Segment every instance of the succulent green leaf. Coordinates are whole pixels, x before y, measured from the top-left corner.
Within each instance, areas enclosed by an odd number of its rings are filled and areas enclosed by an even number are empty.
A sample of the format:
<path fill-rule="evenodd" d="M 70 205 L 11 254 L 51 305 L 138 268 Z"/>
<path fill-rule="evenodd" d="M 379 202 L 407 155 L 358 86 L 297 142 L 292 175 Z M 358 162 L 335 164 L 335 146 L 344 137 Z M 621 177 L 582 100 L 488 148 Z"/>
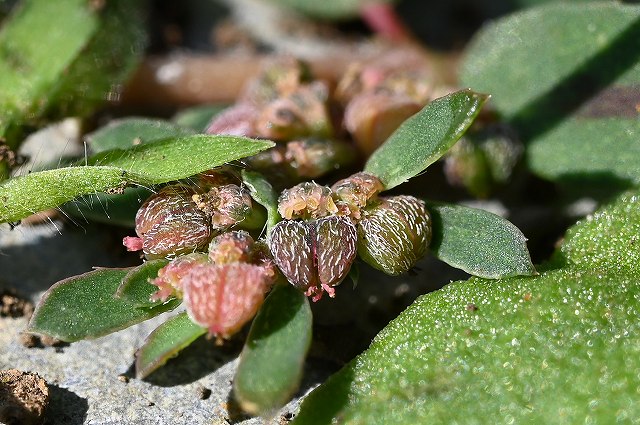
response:
<path fill-rule="evenodd" d="M 115 296 L 127 301 L 137 307 L 153 307 L 162 303 L 158 301 L 154 302 L 150 301 L 150 298 L 159 288 L 148 281 L 157 277 L 158 271 L 170 262 L 165 259 L 148 260 L 141 265 L 130 269 L 121 282 L 116 291 Z"/>
<path fill-rule="evenodd" d="M 457 142 L 471 124 L 488 98 L 487 95 L 476 93 L 468 89 L 456 92 L 435 100 L 428 104 L 420 111 L 405 121 L 371 156 L 366 163 L 364 171 L 376 175 L 384 184 L 386 189 L 390 189 L 421 173 L 430 165 L 441 157 L 452 146 Z"/>
<path fill-rule="evenodd" d="M 114 120 L 87 136 L 87 143 L 92 153 L 96 153 L 112 149 L 126 149 L 130 147 L 142 144 L 175 137 L 191 135 L 196 132 L 188 128 L 182 127 L 171 122 L 162 120 L 145 118 L 126 118 L 118 120 Z"/>
<path fill-rule="evenodd" d="M 461 269 L 473 275 L 488 278 L 497 278 L 524 275 L 531 275 L 536 273 L 526 245 L 526 238 L 519 229 L 507 220 L 487 211 L 458 205 L 453 205 L 431 202 L 427 202 L 427 207 L 432 216 L 433 234 L 430 249 L 434 255 L 451 266 Z"/>
<path fill-rule="evenodd" d="M 254 321 L 240 358 L 240 362 L 233 383 L 234 394 L 243 409 L 249 413 L 267 416 L 273 413 L 287 402 L 297 390 L 302 374 L 304 362 L 311 341 L 312 325 L 312 313 L 306 296 L 291 285 L 277 285 L 266 299 Z"/>
<path fill-rule="evenodd" d="M 149 319 L 161 313 L 175 308 L 178 304 L 175 300 L 150 308 L 139 308 L 125 299 L 114 296 L 122 280 L 131 269 L 98 269 L 93 271 L 58 282 L 47 291 L 37 305 L 27 328 L 28 332 L 48 335 L 64 341 L 71 342 L 83 339 L 99 337 L 123 329 L 132 325 Z"/>
<path fill-rule="evenodd" d="M 122 0 L 110 1 L 101 6 L 85 0 L 62 0 L 53 2 L 30 0 L 25 0 L 18 5 L 0 30 L 0 136 L 5 136 L 10 146 L 16 148 L 15 130 L 25 124 L 33 124 L 45 115 L 58 117 L 73 114 L 87 115 L 96 106 L 117 95 L 113 89 L 127 77 L 142 54 L 146 37 L 144 28 L 139 25 L 143 2 Z"/>
<path fill-rule="evenodd" d="M 266 209 L 267 213 L 267 234 L 269 234 L 271 230 L 281 219 L 278 209 L 278 201 L 277 196 L 271 184 L 259 173 L 242 169 L 242 175 L 243 183 L 249 188 L 252 198 Z"/>
<path fill-rule="evenodd" d="M 488 423 L 510 422 L 519 423 L 608 423 L 613 419 L 624 422 L 640 416 L 640 408 L 636 402 L 640 379 L 640 322 L 637 315 L 640 310 L 640 264 L 635 244 L 640 226 L 640 193 L 628 194 L 570 229 L 566 242 L 559 253 L 564 261 L 551 263 L 541 275 L 488 280 L 476 278 L 450 284 L 440 290 L 421 297 L 377 336 L 368 351 L 360 355 L 306 398 L 293 425 L 312 424 L 466 423 L 472 420 Z"/>
<path fill-rule="evenodd" d="M 500 114 L 514 126 L 527 146 L 526 160 L 531 169 L 540 176 L 567 184 L 601 184 L 611 189 L 612 183 L 621 188 L 640 181 L 640 122 L 638 108 L 640 101 L 640 6 L 615 2 L 562 2 L 535 8 L 503 18 L 481 30 L 470 47 L 461 72 L 462 83 L 492 94 L 492 103 Z"/>
<path fill-rule="evenodd" d="M 148 336 L 143 345 L 136 353 L 136 361 L 135 366 L 137 379 L 143 379 L 162 366 L 169 360 L 177 355 L 180 351 L 188 346 L 198 338 L 206 333 L 207 329 L 200 326 L 192 322 L 185 311 L 165 321 Z"/>
<path fill-rule="evenodd" d="M 228 105 L 223 105 L 203 105 L 187 108 L 177 113 L 172 119 L 174 123 L 182 127 L 189 128 L 199 133 L 205 132 L 209 124 L 216 115 L 228 107 Z"/>
<path fill-rule="evenodd" d="M 158 184 L 188 177 L 231 161 L 255 154 L 273 146 L 273 142 L 253 140 L 241 137 L 224 136 L 194 135 L 163 140 L 151 144 L 136 146 L 126 150 L 117 149 L 100 153 L 88 159 L 87 166 L 76 166 L 38 172 L 8 180 L 0 183 L 0 222 L 15 221 L 42 210 L 55 207 L 78 196 L 122 188 L 127 184 L 140 185 Z"/>
<path fill-rule="evenodd" d="M 82 220 L 109 224 L 132 228 L 135 226 L 135 216 L 139 208 L 146 199 L 151 196 L 153 192 L 146 188 L 142 187 L 126 187 L 123 193 L 119 194 L 95 193 L 96 194 L 82 196 L 64 204 L 60 207 L 65 214 Z"/>

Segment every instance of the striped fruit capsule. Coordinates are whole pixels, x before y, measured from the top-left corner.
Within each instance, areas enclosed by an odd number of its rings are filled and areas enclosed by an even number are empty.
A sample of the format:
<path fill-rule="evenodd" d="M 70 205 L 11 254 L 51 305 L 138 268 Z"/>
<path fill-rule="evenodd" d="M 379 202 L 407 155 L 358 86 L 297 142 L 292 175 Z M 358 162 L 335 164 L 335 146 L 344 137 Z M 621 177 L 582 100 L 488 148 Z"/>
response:
<path fill-rule="evenodd" d="M 366 262 L 372 266 L 390 275 L 399 275 L 411 269 L 421 257 L 425 255 L 432 236 L 431 219 L 423 201 L 411 196 L 397 196 L 388 198 L 381 198 L 380 203 L 363 211 L 363 216 L 358 225 L 358 255 Z"/>
<path fill-rule="evenodd" d="M 282 221 L 274 227 L 269 239 L 269 247 L 275 263 L 289 281 L 297 288 L 303 291 L 315 301 L 321 299 L 324 290 L 331 297 L 335 296 L 334 286 L 338 285 L 344 278 L 348 272 L 357 252 L 357 230 L 350 218 L 342 216 L 331 216 L 306 222 L 287 220 Z"/>
<path fill-rule="evenodd" d="M 138 211 L 135 218 L 136 232 L 142 243 L 136 246 L 128 237 L 124 242 L 128 248 L 141 248 L 148 259 L 165 257 L 171 258 L 181 254 L 189 253 L 205 246 L 211 239 L 210 219 L 205 212 L 201 211 L 191 199 L 195 192 L 193 188 L 182 185 L 167 186 L 145 201 Z"/>
<path fill-rule="evenodd" d="M 274 270 L 266 266 L 243 263 L 238 262 L 220 265 L 208 264 L 195 264 L 182 279 L 185 305 L 189 316 L 194 322 L 209 329 L 209 334 L 220 338 L 227 338 L 240 330 L 247 322 L 253 318 L 264 301 L 265 295 L 274 283 L 275 277 Z"/>

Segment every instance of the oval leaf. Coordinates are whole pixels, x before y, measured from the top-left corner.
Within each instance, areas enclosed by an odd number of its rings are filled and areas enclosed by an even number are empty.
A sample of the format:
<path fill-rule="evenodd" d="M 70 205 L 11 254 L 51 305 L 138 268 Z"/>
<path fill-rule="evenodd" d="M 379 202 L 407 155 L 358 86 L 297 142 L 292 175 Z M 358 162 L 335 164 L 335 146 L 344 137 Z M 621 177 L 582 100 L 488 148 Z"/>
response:
<path fill-rule="evenodd" d="M 269 235 L 272 228 L 282 219 L 278 211 L 278 201 L 277 196 L 273 189 L 272 185 L 259 173 L 242 169 L 242 179 L 244 184 L 249 188 L 252 198 L 266 209 L 267 213 L 267 235 Z"/>
<path fill-rule="evenodd" d="M 451 266 L 461 269 L 473 275 L 488 278 L 496 278 L 523 275 L 531 275 L 536 273 L 526 245 L 526 239 L 519 229 L 508 221 L 496 215 L 483 210 L 456 205 L 452 205 L 428 202 L 427 205 L 432 217 L 433 227 L 433 234 L 430 248 L 434 255 Z"/>
<path fill-rule="evenodd" d="M 28 332 L 48 335 L 64 341 L 71 342 L 88 338 L 94 338 L 105 335 L 149 319 L 163 312 L 173 309 L 178 303 L 173 301 L 151 308 L 138 308 L 133 304 L 121 298 L 116 298 L 114 294 L 123 279 L 131 269 L 99 269 L 84 274 L 66 279 L 55 284 L 45 293 L 36 308 L 27 328 Z"/>
<path fill-rule="evenodd" d="M 137 378 L 141 380 L 165 364 L 169 360 L 177 355 L 180 351 L 188 346 L 198 338 L 206 333 L 207 329 L 196 324 L 191 321 L 186 312 L 183 312 L 169 319 L 157 328 L 148 336 L 143 345 L 136 353 L 136 361 L 135 365 Z"/>
<path fill-rule="evenodd" d="M 477 36 L 470 48 L 461 72 L 462 82 L 492 94 L 493 105 L 518 131 L 528 146 L 526 158 L 531 169 L 540 176 L 565 183 L 600 184 L 610 191 L 612 184 L 623 185 L 640 182 L 640 123 L 637 106 L 640 102 L 640 6 L 615 2 L 555 2 L 550 4 L 507 17 L 485 27 Z"/>
<path fill-rule="evenodd" d="M 151 307 L 162 303 L 158 301 L 154 302 L 150 301 L 150 297 L 158 290 L 158 287 L 150 283 L 149 280 L 157 277 L 158 271 L 170 262 L 165 259 L 157 259 L 148 261 L 139 266 L 132 268 L 128 272 L 123 278 L 116 291 L 115 296 L 129 302 L 137 307 Z"/>
<path fill-rule="evenodd" d="M 276 286 L 266 300 L 254 321 L 240 358 L 240 362 L 233 383 L 234 394 L 243 409 L 252 414 L 269 415 L 288 402 L 297 389 L 302 375 L 304 360 L 311 342 L 312 322 L 312 313 L 306 296 L 289 284 Z"/>
<path fill-rule="evenodd" d="M 408 119 L 370 156 L 363 170 L 379 177 L 386 189 L 390 189 L 421 173 L 430 165 L 437 160 L 452 146 L 458 141 L 473 121 L 483 105 L 488 99 L 487 95 L 476 93 L 470 90 L 462 90 L 435 100 L 428 104 L 420 111 Z"/>
<path fill-rule="evenodd" d="M 114 150 L 103 152 L 90 158 L 87 166 L 68 167 L 29 174 L 0 183 L 0 222 L 15 221 L 42 210 L 55 207 L 78 196 L 122 187 L 127 184 L 145 185 L 163 183 L 188 177 L 198 173 L 259 152 L 275 145 L 271 142 L 231 136 L 194 135 L 184 137 L 167 139 L 146 145 L 136 146 L 127 150 Z"/>
<path fill-rule="evenodd" d="M 87 136 L 87 143 L 93 153 L 101 152 L 112 149 L 125 149 L 142 144 L 156 141 L 173 137 L 186 136 L 194 133 L 195 131 L 167 121 L 162 120 L 136 117 L 138 118 L 128 118 L 112 121 L 108 124 Z"/>

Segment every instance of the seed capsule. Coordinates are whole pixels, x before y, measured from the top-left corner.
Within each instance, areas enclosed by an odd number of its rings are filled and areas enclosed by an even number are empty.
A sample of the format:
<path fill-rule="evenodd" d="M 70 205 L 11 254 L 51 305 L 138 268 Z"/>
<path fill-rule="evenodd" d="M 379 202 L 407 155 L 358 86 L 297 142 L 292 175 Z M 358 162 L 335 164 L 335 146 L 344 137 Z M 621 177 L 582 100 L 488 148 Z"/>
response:
<path fill-rule="evenodd" d="M 358 226 L 358 254 L 366 262 L 372 266 L 390 275 L 398 275 L 411 269 L 426 252 L 432 235 L 430 216 L 423 201 L 410 196 L 397 196 L 382 199 L 378 205 L 363 211 L 363 217 Z"/>
<path fill-rule="evenodd" d="M 321 299 L 324 290 L 331 297 L 335 296 L 334 286 L 338 285 L 345 277 L 354 261 L 357 249 L 357 230 L 350 218 L 341 216 L 332 216 L 306 222 L 300 221 L 285 220 L 279 223 L 273 229 L 268 242 L 275 263 L 289 281 L 297 288 L 303 291 L 315 301 Z"/>
<path fill-rule="evenodd" d="M 222 338 L 227 338 L 241 329 L 243 325 L 253 318 L 262 304 L 266 293 L 273 284 L 275 277 L 274 271 L 262 266 L 243 263 L 232 263 L 222 265 L 202 264 L 192 267 L 183 279 L 184 300 L 188 315 L 196 323 L 208 329 L 210 334 Z"/>
<path fill-rule="evenodd" d="M 170 258 L 182 254 L 192 252 L 206 245 L 211 239 L 211 230 L 207 214 L 199 209 L 191 198 L 195 193 L 195 189 L 182 185 L 172 185 L 165 187 L 159 192 L 151 197 L 141 206 L 136 215 L 136 233 L 142 240 L 142 248 L 146 258 Z M 140 244 L 128 243 L 133 249 Z M 132 241 L 124 240 L 125 244 Z"/>

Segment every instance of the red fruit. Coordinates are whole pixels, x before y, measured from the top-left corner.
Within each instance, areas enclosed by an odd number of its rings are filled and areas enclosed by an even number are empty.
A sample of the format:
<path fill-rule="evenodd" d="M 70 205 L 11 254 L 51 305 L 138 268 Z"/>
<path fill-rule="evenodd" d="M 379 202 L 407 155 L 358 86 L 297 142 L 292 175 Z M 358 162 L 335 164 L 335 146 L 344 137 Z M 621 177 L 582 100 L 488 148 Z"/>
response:
<path fill-rule="evenodd" d="M 187 275 L 183 277 L 184 301 L 190 318 L 196 323 L 209 329 L 209 334 L 226 339 L 241 329 L 243 325 L 253 318 L 262 304 L 266 293 L 272 285 L 274 280 L 273 271 L 263 266 L 243 263 L 234 263 L 222 265 L 204 264 L 193 266 Z"/>
<path fill-rule="evenodd" d="M 313 302 L 322 298 L 323 290 L 331 297 L 336 296 L 333 288 L 343 280 L 355 258 L 357 247 L 357 230 L 350 218 L 339 216 L 333 216 L 307 222 L 286 220 L 279 223 L 273 229 L 269 239 L 269 245 L 274 261 L 288 280 L 297 288 L 304 291 L 306 295 L 313 296 Z"/>

